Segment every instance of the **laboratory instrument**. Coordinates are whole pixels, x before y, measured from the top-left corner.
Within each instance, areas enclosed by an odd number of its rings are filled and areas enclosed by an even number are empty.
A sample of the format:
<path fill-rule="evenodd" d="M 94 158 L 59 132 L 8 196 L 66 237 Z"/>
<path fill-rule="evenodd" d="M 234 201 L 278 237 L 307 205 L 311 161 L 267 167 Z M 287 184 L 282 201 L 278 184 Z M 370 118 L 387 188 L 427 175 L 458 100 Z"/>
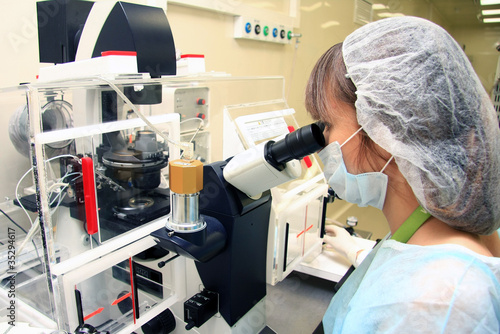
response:
<path fill-rule="evenodd" d="M 295 131 L 298 126 L 283 97 L 283 77 L 233 77 L 222 72 L 194 77 L 176 76 L 171 64 L 158 67 L 143 46 L 133 48 L 109 43 L 107 30 L 115 26 L 101 17 L 120 21 L 146 13 L 161 17 L 158 31 L 167 36 L 160 43 L 166 50 L 165 61 L 175 62 L 172 40 L 163 10 L 115 1 L 113 5 L 80 7 L 85 1 L 68 1 L 56 19 L 68 20 L 73 10 L 91 17 L 101 18 L 100 32 L 92 39 L 86 23 L 65 22 L 68 30 L 56 36 L 71 44 L 71 35 L 77 26 L 82 36 L 76 45 L 64 47 L 62 58 L 45 58 L 42 46 L 40 60 L 57 64 L 43 68 L 37 81 L 0 91 L 1 105 L 12 113 L 5 150 L 12 158 L 10 168 L 3 167 L 8 178 L 4 183 L 0 236 L 2 321 L 52 330 L 122 333 L 185 333 L 194 328 L 199 333 L 216 333 L 258 332 L 266 326 L 265 306 L 266 284 L 275 284 L 291 272 L 296 264 L 320 251 L 323 202 L 327 187 L 313 153 L 324 144 L 315 124 Z M 228 182 L 240 174 L 226 175 L 242 154 L 248 171 L 255 165 L 264 165 L 269 177 L 278 179 L 251 192 L 237 181 Z M 57 2 L 47 1 L 38 5 L 39 17 L 52 5 Z M 135 22 L 127 22 L 131 30 L 140 29 Z M 291 201 L 296 203 L 293 210 L 285 210 Z M 14 300 L 16 311 L 8 311 Z M 259 153 L 249 160 L 249 152 Z M 304 141 L 308 150 L 300 150 Z M 10 297 L 10 286 L 16 297 Z"/>

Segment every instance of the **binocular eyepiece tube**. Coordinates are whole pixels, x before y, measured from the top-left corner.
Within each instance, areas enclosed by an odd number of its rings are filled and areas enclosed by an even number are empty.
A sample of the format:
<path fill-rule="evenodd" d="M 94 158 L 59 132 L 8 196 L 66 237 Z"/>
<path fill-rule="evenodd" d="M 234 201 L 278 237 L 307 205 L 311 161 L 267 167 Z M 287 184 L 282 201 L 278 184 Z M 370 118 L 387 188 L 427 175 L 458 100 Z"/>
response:
<path fill-rule="evenodd" d="M 325 139 L 323 133 L 323 129 L 319 123 L 312 123 L 288 134 L 283 139 L 276 142 L 270 141 L 266 144 L 264 153 L 266 161 L 274 167 L 280 170 L 284 169 L 284 165 L 288 162 L 294 159 L 300 160 L 306 156 L 316 152 L 325 146 Z"/>

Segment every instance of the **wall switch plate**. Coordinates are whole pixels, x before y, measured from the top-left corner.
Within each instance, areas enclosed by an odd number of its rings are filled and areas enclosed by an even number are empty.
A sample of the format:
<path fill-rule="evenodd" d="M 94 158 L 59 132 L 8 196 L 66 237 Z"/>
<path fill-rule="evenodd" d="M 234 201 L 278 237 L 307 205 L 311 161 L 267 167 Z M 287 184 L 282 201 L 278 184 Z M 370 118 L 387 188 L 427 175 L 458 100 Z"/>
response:
<path fill-rule="evenodd" d="M 234 37 L 240 39 L 249 39 L 259 41 L 270 42 L 282 44 L 289 44 L 292 38 L 293 30 L 292 26 L 287 26 L 274 22 L 242 16 L 236 16 L 234 24 Z"/>

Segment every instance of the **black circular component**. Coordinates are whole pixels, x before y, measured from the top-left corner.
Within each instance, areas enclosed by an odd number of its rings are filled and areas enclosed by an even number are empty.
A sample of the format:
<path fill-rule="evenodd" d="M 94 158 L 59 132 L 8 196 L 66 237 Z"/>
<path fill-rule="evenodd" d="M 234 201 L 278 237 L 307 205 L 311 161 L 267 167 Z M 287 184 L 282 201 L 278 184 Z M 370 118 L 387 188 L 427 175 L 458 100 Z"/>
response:
<path fill-rule="evenodd" d="M 170 333 L 175 330 L 176 326 L 175 318 L 172 312 L 168 309 L 167 309 L 151 320 L 142 326 L 141 328 L 144 334 L 166 334 Z"/>
<path fill-rule="evenodd" d="M 152 208 L 155 203 L 154 198 L 147 196 L 135 196 L 126 200 L 119 201 L 117 205 L 113 206 L 113 211 L 118 214 L 122 214 L 127 216 L 130 215 L 147 214 L 147 209 Z"/>
<path fill-rule="evenodd" d="M 167 166 L 168 157 L 163 154 L 163 151 L 156 139 L 156 135 L 153 131 L 147 130 L 137 131 L 134 147 L 129 147 L 119 132 L 107 133 L 106 138 L 111 145 L 111 149 L 103 153 L 102 158 L 102 162 L 107 168 L 106 175 L 114 180 L 126 188 L 151 189 L 157 188 L 161 182 L 161 170 Z"/>
<path fill-rule="evenodd" d="M 118 303 L 118 308 L 123 315 L 131 310 L 133 306 L 133 302 L 131 297 L 129 297 L 125 299 Z M 119 299 L 129 293 L 128 291 L 122 291 L 117 297 L 117 299 Z"/>
<path fill-rule="evenodd" d="M 143 209 L 151 207 L 154 203 L 154 199 L 150 197 L 146 196 L 135 196 L 137 197 L 132 197 L 129 201 L 129 205 L 131 208 L 138 209 Z"/>
<path fill-rule="evenodd" d="M 80 326 L 75 330 L 75 334 L 109 334 L 109 331 L 103 331 L 105 332 L 99 331 L 91 325 L 89 324 L 84 324 Z"/>
<path fill-rule="evenodd" d="M 281 170 L 284 164 L 294 159 L 301 159 L 310 154 L 314 153 L 325 146 L 325 139 L 319 124 L 313 123 L 290 133 L 281 140 L 276 142 L 270 141 L 266 144 L 265 151 L 265 155 L 266 161 L 276 168 Z"/>
<path fill-rule="evenodd" d="M 261 27 L 260 25 L 256 25 L 255 28 L 255 32 L 258 36 L 261 32 Z"/>

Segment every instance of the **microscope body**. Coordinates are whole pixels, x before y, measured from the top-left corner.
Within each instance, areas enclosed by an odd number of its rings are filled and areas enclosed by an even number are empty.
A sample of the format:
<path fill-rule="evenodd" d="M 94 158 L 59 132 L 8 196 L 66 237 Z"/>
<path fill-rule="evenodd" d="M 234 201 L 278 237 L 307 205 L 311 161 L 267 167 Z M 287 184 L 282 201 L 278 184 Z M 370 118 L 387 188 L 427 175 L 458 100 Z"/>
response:
<path fill-rule="evenodd" d="M 265 192 L 258 200 L 251 199 L 228 183 L 223 176 L 223 169 L 226 165 L 227 161 L 220 161 L 204 166 L 204 186 L 199 199 L 200 214 L 204 217 L 207 225 L 206 230 L 207 236 L 203 245 L 194 245 L 197 241 L 185 241 L 189 237 L 176 232 L 171 233 L 166 229 L 160 229 L 151 235 L 157 239 L 160 246 L 196 260 L 195 265 L 205 289 L 218 294 L 219 302 L 219 312 L 228 324 L 232 326 L 266 295 L 266 265 L 268 228 L 271 205 L 270 191 Z"/>
<path fill-rule="evenodd" d="M 152 234 L 160 246 L 195 260 L 196 267 L 205 290 L 218 295 L 218 310 L 229 326 L 233 326 L 266 295 L 266 268 L 269 221 L 271 210 L 271 197 L 269 189 L 281 183 L 292 180 L 298 176 L 296 169 L 300 169 L 296 159 L 300 159 L 324 146 L 325 142 L 321 129 L 317 124 L 312 124 L 286 136 L 277 142 L 271 141 L 244 152 L 226 161 L 215 162 L 203 167 L 203 174 L 194 171 L 198 164 L 191 161 L 171 161 L 170 177 L 174 196 L 182 196 L 174 192 L 185 192 L 184 196 L 198 199 L 191 205 L 172 206 L 172 223 L 167 223 L 166 228 L 156 231 Z M 185 320 L 191 328 L 194 323 L 203 324 L 189 317 L 192 311 L 185 311 Z M 197 182 L 203 177 L 203 186 L 189 187 L 193 180 Z M 178 224 L 173 217 L 186 217 Z M 187 208 L 199 208 L 199 212 Z M 205 221 L 200 224 L 191 224 L 194 222 Z M 175 210 L 182 210 L 181 215 Z M 189 232 L 183 226 L 189 227 Z"/>

